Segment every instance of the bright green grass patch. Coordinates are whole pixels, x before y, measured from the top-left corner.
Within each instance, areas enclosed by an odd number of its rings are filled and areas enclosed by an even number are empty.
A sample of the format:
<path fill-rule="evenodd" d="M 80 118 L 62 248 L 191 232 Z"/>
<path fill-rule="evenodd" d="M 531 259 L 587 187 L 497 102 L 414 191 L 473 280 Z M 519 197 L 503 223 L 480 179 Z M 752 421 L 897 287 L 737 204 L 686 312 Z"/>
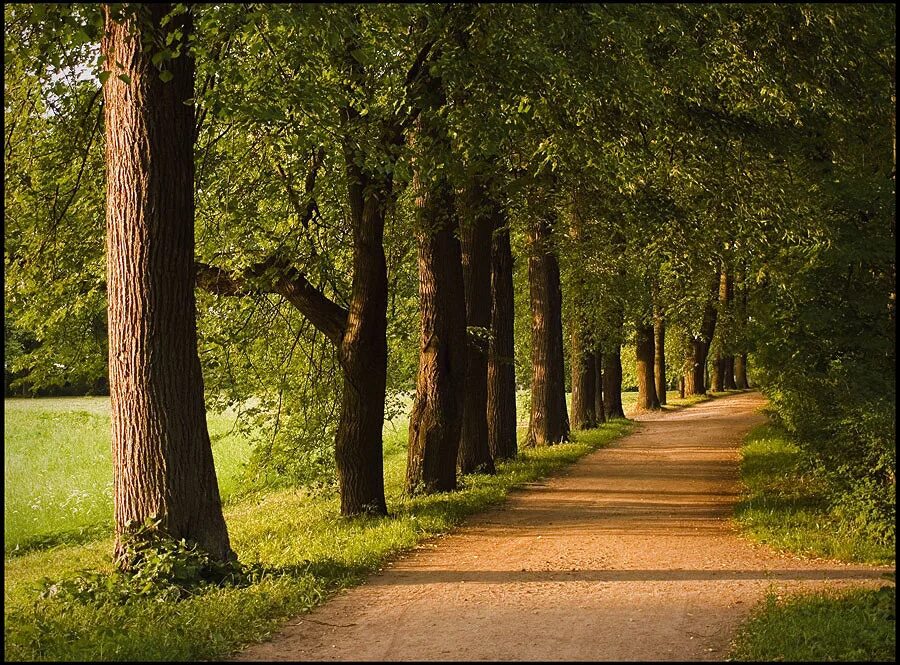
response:
<path fill-rule="evenodd" d="M 875 542 L 854 530 L 851 524 L 842 520 L 829 511 L 829 498 L 826 484 L 804 468 L 801 450 L 792 442 L 783 429 L 769 423 L 753 429 L 746 438 L 742 452 L 741 475 L 745 488 L 744 495 L 736 510 L 736 518 L 743 531 L 753 539 L 781 550 L 850 562 L 892 564 L 896 555 L 893 549 Z"/>
<path fill-rule="evenodd" d="M 886 586 L 878 590 L 855 590 L 843 592 L 794 596 L 782 601 L 772 593 L 736 636 L 732 657 L 739 660 L 760 661 L 894 661 L 896 653 L 895 620 L 896 595 L 894 587 Z"/>
<path fill-rule="evenodd" d="M 386 438 L 385 473 L 388 504 L 392 515 L 387 518 L 340 518 L 338 497 L 310 496 L 301 491 L 285 490 L 243 497 L 225 510 L 233 546 L 244 563 L 259 563 L 269 571 L 262 581 L 249 587 L 215 589 L 178 603 L 142 601 L 123 606 L 111 605 L 96 606 L 50 601 L 35 602 L 34 584 L 50 572 L 56 579 L 74 574 L 78 569 L 109 569 L 110 540 L 26 554 L 7 561 L 5 577 L 5 656 L 7 660 L 192 660 L 220 658 L 245 643 L 264 639 L 283 619 L 314 606 L 339 588 L 355 584 L 390 558 L 427 538 L 445 533 L 467 516 L 503 499 L 512 487 L 547 475 L 630 431 L 632 422 L 619 420 L 595 430 L 578 433 L 572 443 L 524 451 L 518 460 L 499 464 L 496 476 L 464 476 L 460 491 L 412 499 L 402 495 L 406 456 L 403 431 Z"/>
<path fill-rule="evenodd" d="M 76 398 L 28 398 L 6 399 L 4 403 L 4 540 L 6 555 L 62 543 L 84 542 L 111 532 L 113 519 L 109 403 L 108 397 L 80 397 Z M 209 414 L 208 421 L 220 489 L 224 502 L 237 493 L 243 468 L 249 455 L 249 443 L 231 432 L 235 416 Z"/>

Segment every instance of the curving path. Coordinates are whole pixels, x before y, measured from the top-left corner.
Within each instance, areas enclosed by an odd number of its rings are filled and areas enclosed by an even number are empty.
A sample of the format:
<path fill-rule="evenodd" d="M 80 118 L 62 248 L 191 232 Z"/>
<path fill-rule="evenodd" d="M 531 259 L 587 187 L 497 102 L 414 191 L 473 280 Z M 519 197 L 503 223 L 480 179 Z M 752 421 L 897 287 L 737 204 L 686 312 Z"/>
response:
<path fill-rule="evenodd" d="M 504 505 L 474 517 L 452 534 L 430 542 L 355 588 L 343 592 L 310 613 L 296 618 L 269 642 L 251 646 L 235 657 L 243 660 L 723 660 L 734 630 L 771 585 L 790 590 L 808 586 L 883 583 L 884 569 L 785 556 L 739 538 L 730 519 L 738 489 L 739 444 L 745 433 L 765 418 L 756 411 L 765 401 L 758 393 L 744 393 L 703 403 L 678 411 L 643 415 L 640 430 L 582 459 L 560 475 L 512 494 Z"/>

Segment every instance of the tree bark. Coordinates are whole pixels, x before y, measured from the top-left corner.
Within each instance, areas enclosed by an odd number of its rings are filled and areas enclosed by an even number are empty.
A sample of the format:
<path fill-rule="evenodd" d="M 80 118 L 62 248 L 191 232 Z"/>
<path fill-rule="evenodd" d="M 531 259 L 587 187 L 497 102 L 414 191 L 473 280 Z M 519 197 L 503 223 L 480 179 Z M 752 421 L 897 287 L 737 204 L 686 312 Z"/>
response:
<path fill-rule="evenodd" d="M 638 388 L 638 396 L 636 406 L 636 412 L 660 409 L 660 405 L 656 392 L 654 365 L 655 359 L 654 330 L 652 324 L 647 324 L 643 322 L 639 322 L 636 328 L 636 369 Z"/>
<path fill-rule="evenodd" d="M 392 186 L 390 181 L 379 180 L 358 168 L 353 150 L 348 144 L 345 148 L 345 162 L 348 175 L 348 191 L 353 231 L 353 272 L 349 310 L 344 331 L 340 338 L 338 357 L 344 375 L 341 409 L 335 443 L 335 457 L 341 496 L 341 514 L 347 516 L 360 514 L 387 515 L 384 491 L 382 434 L 387 374 L 387 274 L 383 243 L 385 213 Z"/>
<path fill-rule="evenodd" d="M 597 425 L 606 422 L 606 417 L 604 405 L 602 373 L 602 362 L 603 354 L 600 346 L 594 346 L 593 353 L 595 360 L 595 374 L 594 378 L 595 392 L 595 414 Z"/>
<path fill-rule="evenodd" d="M 513 258 L 511 253 L 509 229 L 504 218 L 498 218 L 498 226 L 493 234 L 491 261 L 491 295 L 492 299 L 491 332 L 488 366 L 488 430 L 491 455 L 495 460 L 516 458 L 517 452 L 516 390 L 514 358 L 514 309 Z"/>
<path fill-rule="evenodd" d="M 723 369 L 723 390 L 732 390 L 736 389 L 735 372 L 735 355 L 728 355 L 724 358 Z"/>
<path fill-rule="evenodd" d="M 722 356 L 717 354 L 710 366 L 711 372 L 711 387 L 713 392 L 723 392 L 724 388 L 724 380 L 725 360 Z"/>
<path fill-rule="evenodd" d="M 491 246 L 493 229 L 497 226 L 501 215 L 495 202 L 491 200 L 484 183 L 471 177 L 463 191 L 461 208 L 467 218 L 460 226 L 462 249 L 462 268 L 465 290 L 465 325 L 471 330 L 467 340 L 467 355 L 463 413 L 458 456 L 459 472 L 465 474 L 477 472 L 494 473 L 495 469 L 490 449 L 488 425 L 488 352 L 492 302 L 491 291 Z"/>
<path fill-rule="evenodd" d="M 747 354 L 741 354 L 735 356 L 734 360 L 735 364 L 735 384 L 737 389 L 745 390 L 750 387 L 747 377 L 746 371 L 747 365 Z"/>
<path fill-rule="evenodd" d="M 560 276 L 558 262 L 552 247 L 552 223 L 547 219 L 538 219 L 529 230 L 531 252 L 529 258 L 529 279 L 532 316 L 532 359 L 533 369 L 530 422 L 526 446 L 544 446 L 568 440 L 569 424 L 565 398 L 565 393 Z"/>
<path fill-rule="evenodd" d="M 571 339 L 571 381 L 572 389 L 570 422 L 572 429 L 580 430 L 593 428 L 597 426 L 596 411 L 596 360 L 590 339 L 582 325 L 576 324 L 573 328 Z"/>
<path fill-rule="evenodd" d="M 607 420 L 618 418 L 625 418 L 621 397 L 622 387 L 621 346 L 616 345 L 613 351 L 603 354 L 603 387 L 605 414 Z"/>
<path fill-rule="evenodd" d="M 665 357 L 665 319 L 661 312 L 657 309 L 654 319 L 654 373 L 655 383 L 658 401 L 661 406 L 667 404 L 667 387 Z"/>
<path fill-rule="evenodd" d="M 710 295 L 704 307 L 700 332 L 697 337 L 688 336 L 688 355 L 686 359 L 685 380 L 685 393 L 689 395 L 706 395 L 706 364 L 710 346 L 715 330 L 717 318 L 717 309 L 714 304 L 715 296 L 718 292 L 720 277 L 718 273 L 712 283 Z"/>
<path fill-rule="evenodd" d="M 466 309 L 461 247 L 457 235 L 459 225 L 452 190 L 445 174 L 434 175 L 423 161 L 424 155 L 418 155 L 413 178 L 417 229 L 421 336 L 416 395 L 410 417 L 406 491 L 411 494 L 454 490 L 456 486 L 457 457 L 459 453 L 467 366 L 466 329 Z M 433 119 L 426 122 L 420 119 L 418 123 L 417 143 L 447 147 L 446 135 Z"/>
<path fill-rule="evenodd" d="M 109 5 L 104 5 L 106 27 L 100 48 L 110 68 L 120 62 L 130 83 L 111 75 L 104 86 L 106 147 L 107 292 L 108 296 L 109 365 L 114 473 L 115 550 L 120 566 L 128 567 L 123 548 L 127 535 L 148 519 L 159 520 L 159 529 L 173 538 L 191 540 L 217 560 L 234 559 L 223 515 L 207 427 L 201 367 L 197 351 L 196 312 L 194 289 L 194 211 L 193 110 L 194 60 L 188 51 L 168 63 L 173 79 L 164 84 L 141 41 L 162 33 L 161 21 L 172 9 L 171 5 L 139 5 L 129 18 L 113 18 Z M 181 29 L 185 40 L 191 29 L 190 17 L 183 14 L 169 25 Z"/>

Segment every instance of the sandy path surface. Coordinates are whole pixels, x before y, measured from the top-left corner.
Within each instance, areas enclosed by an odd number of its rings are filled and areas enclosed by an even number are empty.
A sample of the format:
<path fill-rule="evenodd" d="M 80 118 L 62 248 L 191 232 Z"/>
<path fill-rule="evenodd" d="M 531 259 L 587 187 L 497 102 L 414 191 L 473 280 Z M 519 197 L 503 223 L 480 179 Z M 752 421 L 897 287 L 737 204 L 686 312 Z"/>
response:
<path fill-rule="evenodd" d="M 556 477 L 514 493 L 504 505 L 476 516 L 448 536 L 431 541 L 359 586 L 342 592 L 312 612 L 294 619 L 269 642 L 251 646 L 237 655 L 240 660 L 719 660 L 727 655 L 733 631 L 772 585 L 790 591 L 811 587 L 883 583 L 882 573 L 890 570 L 781 555 L 737 536 L 731 517 L 738 490 L 739 443 L 746 432 L 765 418 L 756 411 L 765 401 L 757 393 L 744 393 L 699 404 L 679 411 L 642 416 L 640 429 L 607 448 L 590 454 Z"/>

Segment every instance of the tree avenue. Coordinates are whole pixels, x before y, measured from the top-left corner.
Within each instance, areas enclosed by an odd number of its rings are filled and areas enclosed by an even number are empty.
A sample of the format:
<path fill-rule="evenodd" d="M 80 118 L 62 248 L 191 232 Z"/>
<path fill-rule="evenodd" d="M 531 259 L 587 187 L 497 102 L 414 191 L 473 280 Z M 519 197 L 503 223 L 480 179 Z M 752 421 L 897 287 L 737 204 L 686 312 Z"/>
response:
<path fill-rule="evenodd" d="M 662 409 L 673 389 L 690 396 L 757 387 L 836 496 L 832 510 L 852 512 L 877 538 L 891 538 L 895 503 L 894 378 L 895 274 L 894 8 L 888 4 L 824 5 L 238 4 L 5 6 L 5 318 L 7 394 L 105 391 L 111 395 L 117 553 L 131 528 L 154 518 L 165 533 L 194 543 L 220 561 L 233 558 L 222 510 L 204 412 L 233 409 L 252 447 L 246 475 L 255 482 L 336 494 L 341 516 L 386 516 L 384 423 L 406 414 L 406 495 L 455 491 L 467 473 L 494 473 L 528 447 L 560 444 L 625 413 L 622 391 L 637 391 L 635 411 Z"/>

